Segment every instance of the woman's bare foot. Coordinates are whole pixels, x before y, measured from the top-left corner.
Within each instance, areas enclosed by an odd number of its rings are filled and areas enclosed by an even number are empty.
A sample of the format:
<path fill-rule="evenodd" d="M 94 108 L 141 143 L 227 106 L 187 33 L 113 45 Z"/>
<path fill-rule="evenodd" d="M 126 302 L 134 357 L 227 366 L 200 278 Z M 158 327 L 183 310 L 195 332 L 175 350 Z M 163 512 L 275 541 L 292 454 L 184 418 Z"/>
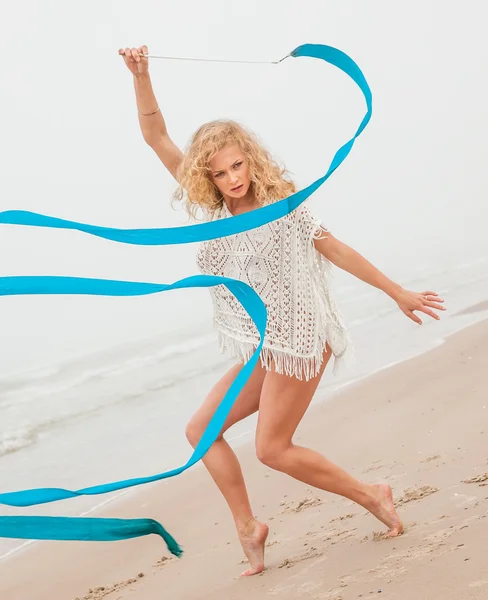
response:
<path fill-rule="evenodd" d="M 403 524 L 394 507 L 392 492 L 391 487 L 387 484 L 372 484 L 373 498 L 370 506 L 366 507 L 369 511 L 389 528 L 389 530 L 386 537 L 394 537 L 402 534 L 404 530 Z"/>
<path fill-rule="evenodd" d="M 239 531 L 239 538 L 245 554 L 250 564 L 250 568 L 243 572 L 241 576 L 245 577 L 255 575 L 261 573 L 264 569 L 264 550 L 265 544 L 269 531 L 269 526 L 254 519 L 252 519 L 246 526 L 245 531 Z"/>

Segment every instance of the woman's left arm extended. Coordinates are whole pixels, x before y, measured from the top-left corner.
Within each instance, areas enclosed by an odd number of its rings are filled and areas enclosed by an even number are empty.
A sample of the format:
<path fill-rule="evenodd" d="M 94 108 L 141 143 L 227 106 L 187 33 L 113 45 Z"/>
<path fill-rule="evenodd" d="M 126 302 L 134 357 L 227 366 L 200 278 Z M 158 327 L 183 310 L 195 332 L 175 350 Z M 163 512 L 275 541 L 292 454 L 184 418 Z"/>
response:
<path fill-rule="evenodd" d="M 430 291 L 419 293 L 406 290 L 400 285 L 392 281 L 361 255 L 353 249 L 327 232 L 324 237 L 315 240 L 315 248 L 336 266 L 350 273 L 361 280 L 383 291 L 395 301 L 404 314 L 418 324 L 422 324 L 421 319 L 412 311 L 421 311 L 435 319 L 439 319 L 439 315 L 431 309 L 446 310 L 442 305 L 443 301 L 436 292 Z"/>

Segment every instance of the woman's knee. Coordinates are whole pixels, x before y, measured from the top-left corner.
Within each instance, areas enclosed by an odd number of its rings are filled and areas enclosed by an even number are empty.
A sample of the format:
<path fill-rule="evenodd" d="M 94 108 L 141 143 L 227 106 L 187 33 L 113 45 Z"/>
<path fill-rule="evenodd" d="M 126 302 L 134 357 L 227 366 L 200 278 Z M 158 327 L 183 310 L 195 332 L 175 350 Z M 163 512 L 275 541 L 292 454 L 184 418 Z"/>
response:
<path fill-rule="evenodd" d="M 195 448 L 199 442 L 209 422 L 204 420 L 195 415 L 195 416 L 191 418 L 187 425 L 185 429 L 185 434 L 188 441 L 193 448 Z M 222 439 L 222 433 L 216 439 Z"/>
<path fill-rule="evenodd" d="M 275 442 L 272 442 L 268 440 L 264 441 L 257 439 L 256 442 L 256 454 L 259 461 L 270 468 L 277 470 L 282 470 L 283 466 L 284 454 L 286 450 L 283 445 Z"/>
<path fill-rule="evenodd" d="M 188 423 L 185 430 L 185 434 L 188 441 L 193 448 L 196 447 L 205 430 L 205 426 L 199 418 L 192 417 Z"/>

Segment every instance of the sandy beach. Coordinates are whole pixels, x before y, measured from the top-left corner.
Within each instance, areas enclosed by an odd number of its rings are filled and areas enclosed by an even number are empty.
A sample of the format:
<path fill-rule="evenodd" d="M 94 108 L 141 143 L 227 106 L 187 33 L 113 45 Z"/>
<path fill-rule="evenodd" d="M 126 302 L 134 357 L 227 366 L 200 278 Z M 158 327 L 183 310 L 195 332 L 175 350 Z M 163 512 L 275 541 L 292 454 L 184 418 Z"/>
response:
<path fill-rule="evenodd" d="M 346 600 L 379 596 L 392 600 L 479 600 L 488 598 L 488 574 L 485 545 L 488 534 L 488 402 L 486 366 L 488 362 L 488 319 L 449 338 L 443 345 L 423 355 L 383 371 L 344 390 L 328 402 L 313 407 L 306 416 L 295 439 L 314 448 L 367 482 L 389 481 L 406 528 L 403 537 L 382 540 L 383 526 L 357 505 L 294 481 L 259 464 L 250 445 L 238 448 L 256 515 L 270 524 L 271 531 L 267 546 L 267 569 L 259 576 L 240 580 L 242 556 L 227 509 L 205 470 L 200 466 L 172 480 L 141 489 L 136 495 L 107 508 L 106 516 L 151 517 L 162 521 L 185 549 L 182 560 L 167 556 L 161 539 L 154 537 L 118 543 L 42 543 L 0 564 L 0 599 L 5 600 L 112 600 L 169 598 L 177 600 L 270 598 L 328 600 Z"/>

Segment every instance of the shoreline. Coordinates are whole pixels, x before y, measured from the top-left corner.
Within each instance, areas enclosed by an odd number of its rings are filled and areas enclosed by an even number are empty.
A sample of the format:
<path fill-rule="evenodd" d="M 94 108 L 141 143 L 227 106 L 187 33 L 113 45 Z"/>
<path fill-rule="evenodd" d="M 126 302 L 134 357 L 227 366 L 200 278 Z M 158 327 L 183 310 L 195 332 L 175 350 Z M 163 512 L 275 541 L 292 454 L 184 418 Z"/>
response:
<path fill-rule="evenodd" d="M 360 561 L 365 549 L 352 531 L 321 553 L 317 540 L 313 539 L 313 552 L 297 554 L 297 536 L 301 546 L 311 546 L 302 536 L 307 529 L 311 538 L 324 531 L 310 521 L 310 516 L 323 522 L 324 512 L 345 511 L 352 514 L 351 503 L 291 480 L 260 465 L 247 441 L 235 449 L 243 462 L 252 500 L 256 498 L 256 488 L 263 504 L 254 502 L 258 515 L 271 521 L 274 538 L 270 537 L 270 554 L 265 575 L 250 579 L 255 583 L 235 580 L 240 570 L 233 558 L 241 555 L 225 505 L 202 465 L 174 479 L 142 488 L 128 498 L 119 498 L 110 508 L 110 516 L 127 517 L 152 517 L 160 520 L 187 549 L 182 560 L 160 557 L 165 550 L 161 540 L 147 538 L 116 544 L 48 542 L 28 548 L 0 562 L 0 588 L 10 600 L 78 597 L 96 600 L 109 594 L 110 587 L 90 595 L 86 593 L 97 582 L 119 582 L 112 591 L 114 599 L 130 597 L 130 589 L 137 589 L 140 600 L 151 599 L 161 586 L 174 588 L 173 598 L 208 598 L 219 588 L 219 581 L 226 591 L 221 597 L 243 598 L 266 577 L 266 585 L 279 582 L 303 568 L 329 560 L 326 555 L 346 545 L 354 560 Z M 453 381 L 446 383 L 450 377 L 465 387 L 461 371 L 474 366 L 475 350 L 488 356 L 488 319 L 448 336 L 442 345 L 346 386 L 331 398 L 317 403 L 310 408 L 296 436 L 297 441 L 305 440 L 356 475 L 359 468 L 363 473 L 383 475 L 382 457 L 389 451 L 387 479 L 398 494 L 398 487 L 411 473 L 396 472 L 401 459 L 390 460 L 397 454 L 422 454 L 422 460 L 414 466 L 420 472 L 437 469 L 449 462 L 449 455 L 458 453 L 445 442 L 457 430 L 459 420 L 468 416 L 453 398 L 451 406 L 452 411 L 461 411 L 450 423 L 454 431 L 444 431 L 437 441 L 443 448 L 443 453 L 433 447 L 428 451 L 429 434 L 419 447 L 416 430 L 421 421 L 404 406 L 395 402 L 395 393 L 415 392 L 421 396 L 429 388 L 434 396 L 429 411 L 414 395 L 413 402 L 424 418 L 437 410 L 436 403 L 445 395 L 452 394 Z M 340 434 L 342 428 L 356 430 L 361 439 L 361 447 L 351 448 L 350 438 L 344 441 Z M 191 588 L 193 579 L 181 581 L 182 574 L 195 572 L 195 581 L 200 575 L 206 565 L 203 588 Z M 426 497 L 425 504 L 433 508 L 427 497 L 440 498 L 440 493 L 434 492 L 409 501 L 408 508 Z M 474 446 L 468 451 L 478 471 L 482 470 L 482 463 Z M 394 446 L 375 438 L 379 425 Z M 418 487 L 445 491 L 434 481 L 423 487 L 424 480 L 421 476 Z M 278 549 L 287 553 L 281 562 L 290 561 L 281 568 L 274 555 Z M 354 517 L 337 514 L 332 521 L 345 524 Z M 413 434 L 398 448 L 405 426 Z M 216 556 L 221 569 L 218 574 L 209 568 Z M 379 525 L 369 518 L 364 533 Z M 84 567 L 75 573 L 67 566 L 73 562 Z M 344 564 L 338 563 L 339 572 L 346 568 L 349 556 L 344 556 Z M 63 580 L 53 588 L 52 580 L 60 574 Z M 469 422 L 469 428 L 479 427 L 480 419 Z M 401 585 L 402 573 L 397 573 L 399 581 L 393 577 L 392 582 Z M 356 407 L 364 413 L 358 424 Z M 394 542 L 404 546 L 407 535 Z M 416 527 L 407 521 L 407 534 Z M 330 446 L 327 442 L 329 436 L 338 440 Z M 483 489 L 481 482 L 469 491 Z M 392 421 L 398 428 L 392 437 Z M 319 585 L 330 585 L 329 577 Z M 461 373 L 454 372 L 453 361 Z M 145 573 L 145 577 L 137 578 L 138 572 Z M 466 510 L 473 507 L 467 499 Z M 423 402 L 431 402 L 429 393 Z M 448 598 L 429 594 L 430 598 Z M 398 409 L 408 414 L 397 415 Z M 461 485 L 459 476 L 454 486 Z M 388 389 L 392 397 L 384 397 Z M 301 504 L 305 509 L 293 510 Z M 475 500 L 482 507 L 482 498 Z M 60 596 L 58 586 L 64 591 Z"/>

